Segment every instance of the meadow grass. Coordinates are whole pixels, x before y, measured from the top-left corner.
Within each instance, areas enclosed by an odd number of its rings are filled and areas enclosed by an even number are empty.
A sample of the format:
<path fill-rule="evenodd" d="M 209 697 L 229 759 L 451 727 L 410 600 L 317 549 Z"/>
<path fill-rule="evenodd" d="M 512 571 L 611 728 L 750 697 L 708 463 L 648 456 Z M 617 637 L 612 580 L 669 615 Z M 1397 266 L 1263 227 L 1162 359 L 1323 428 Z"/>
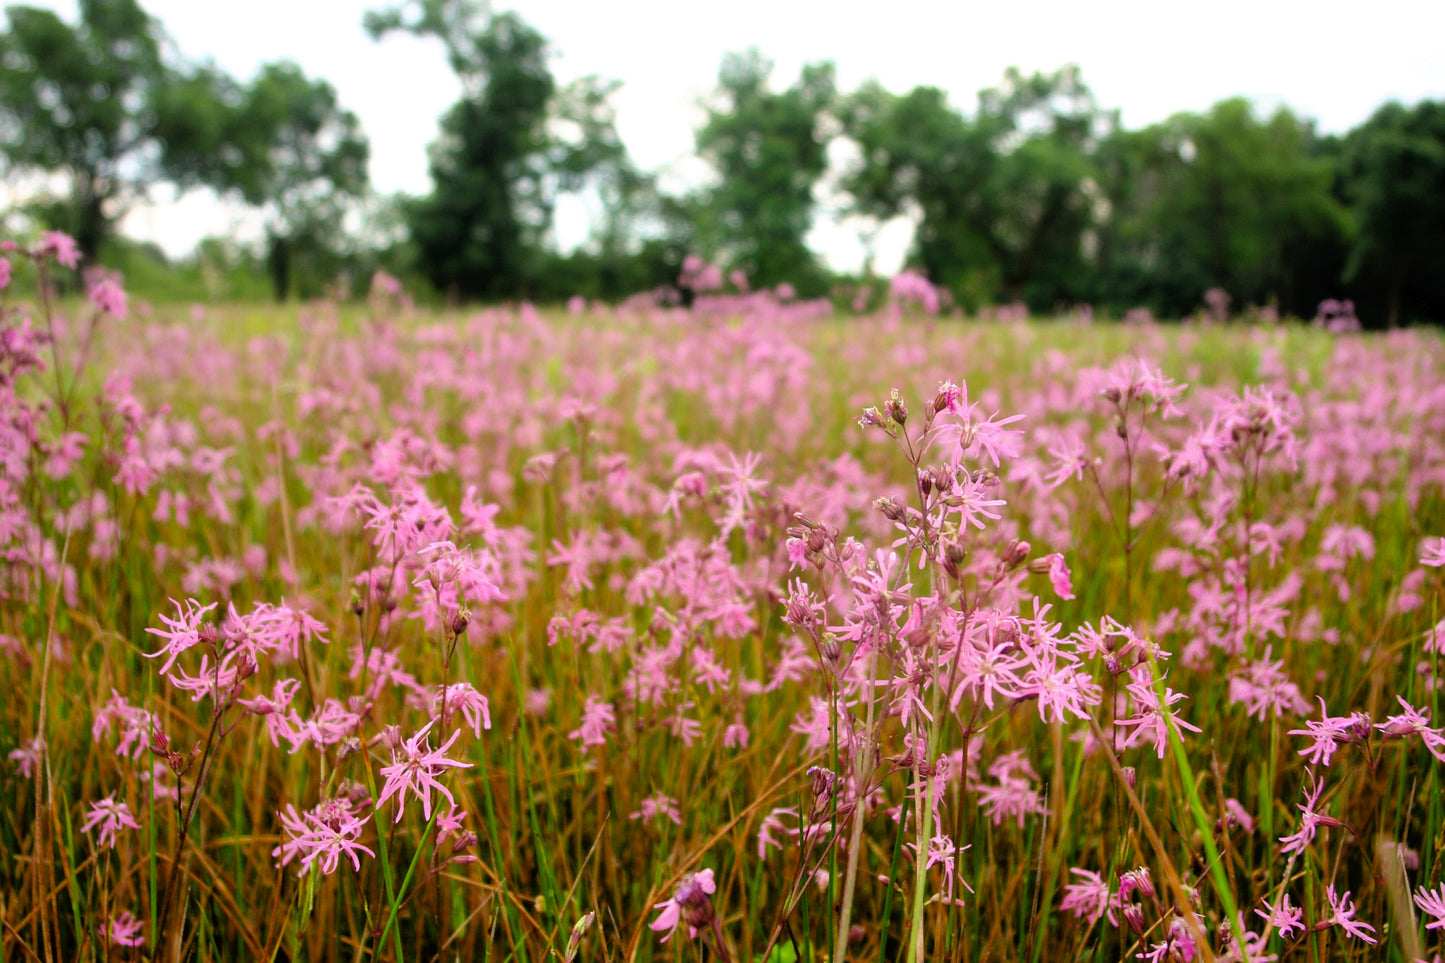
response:
<path fill-rule="evenodd" d="M 0 745 L 12 758 L 0 779 L 0 955 L 5 959 L 978 960 L 1409 959 L 1436 951 L 1442 822 L 1436 677 L 1445 523 L 1445 348 L 1430 331 L 1345 336 L 1297 325 L 1134 326 L 932 318 L 896 305 L 862 318 L 760 296 L 669 307 L 646 299 L 572 314 L 513 307 L 431 314 L 392 302 L 269 310 L 221 306 L 102 319 L 83 368 L 73 366 L 95 309 L 82 302 L 53 308 L 54 345 L 36 305 L 5 306 L 4 596 L 0 598 Z"/>

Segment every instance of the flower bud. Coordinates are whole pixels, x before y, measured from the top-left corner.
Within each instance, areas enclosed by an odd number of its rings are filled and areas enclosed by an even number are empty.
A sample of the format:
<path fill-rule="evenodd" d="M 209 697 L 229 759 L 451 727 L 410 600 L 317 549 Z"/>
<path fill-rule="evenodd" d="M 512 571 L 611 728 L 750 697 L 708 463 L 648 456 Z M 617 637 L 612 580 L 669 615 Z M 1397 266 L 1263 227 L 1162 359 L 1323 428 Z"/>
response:
<path fill-rule="evenodd" d="M 893 388 L 889 399 L 885 404 L 885 411 L 889 417 L 900 425 L 905 425 L 908 417 L 908 410 L 897 388 Z"/>
<path fill-rule="evenodd" d="M 893 521 L 899 521 L 904 517 L 905 511 L 900 505 L 892 499 L 887 497 L 881 497 L 874 501 L 874 506 L 880 510 L 886 517 Z"/>
<path fill-rule="evenodd" d="M 466 632 L 469 622 L 469 612 L 466 608 L 462 608 L 455 613 L 452 618 L 450 624 L 451 633 L 455 637 L 459 637 Z"/>
<path fill-rule="evenodd" d="M 563 959 L 565 963 L 572 963 L 577 957 L 583 937 L 593 924 L 596 918 L 595 912 L 588 912 L 579 919 L 574 925 L 569 936 L 567 947 Z"/>
<path fill-rule="evenodd" d="M 1010 540 L 1003 554 L 1002 561 L 1006 568 L 1013 569 L 1027 561 L 1031 547 L 1029 542 L 1015 538 Z"/>

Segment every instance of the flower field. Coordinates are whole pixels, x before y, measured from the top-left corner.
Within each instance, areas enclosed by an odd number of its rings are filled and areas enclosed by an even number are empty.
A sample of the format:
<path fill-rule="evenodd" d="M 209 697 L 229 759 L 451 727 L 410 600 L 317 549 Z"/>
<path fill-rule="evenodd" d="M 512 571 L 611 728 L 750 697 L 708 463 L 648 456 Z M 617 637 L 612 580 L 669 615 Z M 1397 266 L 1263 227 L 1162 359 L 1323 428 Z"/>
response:
<path fill-rule="evenodd" d="M 1431 330 L 1364 335 L 1296 324 L 940 318 L 921 278 L 908 278 L 881 309 L 853 316 L 770 292 L 699 295 L 686 307 L 647 295 L 619 305 L 422 312 L 383 277 L 366 305 L 149 310 L 128 302 L 116 280 L 93 275 L 87 299 L 18 293 L 74 257 L 61 234 L 0 252 L 0 679 L 0 958 L 7 960 L 1126 960 L 1438 960 L 1445 923 L 1445 813 L 1438 680 L 1445 623 L 1445 347 Z"/>

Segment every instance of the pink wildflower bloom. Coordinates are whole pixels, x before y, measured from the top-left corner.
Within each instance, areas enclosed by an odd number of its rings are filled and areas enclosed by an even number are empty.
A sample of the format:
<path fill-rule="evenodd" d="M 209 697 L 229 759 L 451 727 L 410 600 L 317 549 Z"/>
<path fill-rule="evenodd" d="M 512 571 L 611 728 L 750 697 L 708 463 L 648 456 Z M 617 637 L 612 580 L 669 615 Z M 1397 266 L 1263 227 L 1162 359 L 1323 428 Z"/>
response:
<path fill-rule="evenodd" d="M 1295 930 L 1305 930 L 1302 921 L 1303 909 L 1291 905 L 1289 897 L 1286 893 L 1277 906 L 1272 906 L 1267 900 L 1260 900 L 1264 910 L 1255 909 L 1254 913 L 1266 920 L 1268 926 L 1278 930 L 1281 936 L 1288 939 Z"/>
<path fill-rule="evenodd" d="M 1054 591 L 1061 599 L 1070 600 L 1075 598 L 1071 578 L 1071 573 L 1062 554 L 1055 553 L 1046 557 L 1048 565 L 1047 573 Z"/>
<path fill-rule="evenodd" d="M 1333 912 L 1330 918 L 1317 925 L 1317 927 L 1326 927 L 1332 925 L 1338 925 L 1349 935 L 1372 944 L 1379 941 L 1368 934 L 1374 933 L 1374 927 L 1354 919 L 1356 911 L 1350 900 L 1350 891 L 1337 898 L 1334 885 L 1329 885 L 1326 894 Z"/>
<path fill-rule="evenodd" d="M 604 745 L 607 740 L 606 733 L 615 729 L 615 713 L 611 704 L 598 696 L 589 694 L 586 699 L 579 727 L 568 734 L 569 739 L 580 740 L 584 746 L 595 746 Z"/>
<path fill-rule="evenodd" d="M 1063 911 L 1073 911 L 1076 918 L 1086 918 L 1091 925 L 1097 922 L 1104 914 L 1109 904 L 1111 894 L 1108 884 L 1100 878 L 1098 873 L 1078 868 L 1071 868 L 1071 873 L 1080 877 L 1081 882 L 1066 884 L 1065 894 L 1060 906 Z"/>
<path fill-rule="evenodd" d="M 1302 814 L 1300 825 L 1296 833 L 1280 838 L 1280 851 L 1281 855 L 1302 851 L 1311 843 L 1320 826 L 1333 827 L 1341 827 L 1345 825 L 1337 819 L 1321 814 L 1317 810 L 1324 787 L 1322 782 L 1316 780 L 1314 785 L 1306 791 L 1306 801 L 1298 806 Z"/>
<path fill-rule="evenodd" d="M 969 845 L 958 847 L 948 835 L 940 833 L 935 835 L 930 839 L 924 867 L 925 871 L 939 865 L 943 874 L 944 882 L 943 893 L 934 896 L 933 900 L 957 906 L 963 906 L 963 898 L 955 896 L 955 880 L 962 882 L 965 888 L 972 894 L 972 888 L 956 869 L 957 856 L 960 851 L 970 849 Z M 908 843 L 907 848 L 916 855 L 916 844 Z"/>
<path fill-rule="evenodd" d="M 6 258 L 0 258 L 0 290 L 4 289 L 9 285 L 12 274 L 12 269 L 10 261 Z"/>
<path fill-rule="evenodd" d="M 126 804 L 115 800 L 112 795 L 92 804 L 90 812 L 81 826 L 83 832 L 90 832 L 98 828 L 99 832 L 98 844 L 104 847 L 114 849 L 117 832 L 123 829 L 139 829 L 140 825 L 134 818 Z"/>
<path fill-rule="evenodd" d="M 1053 463 L 1053 468 L 1044 479 L 1050 489 L 1057 488 L 1069 480 L 1082 481 L 1084 473 L 1089 464 L 1088 451 L 1082 440 L 1075 435 L 1071 434 L 1060 438 L 1049 448 L 1048 453 Z"/>
<path fill-rule="evenodd" d="M 758 859 L 765 859 L 769 848 L 783 849 L 783 844 L 775 834 L 791 835 L 795 836 L 799 833 L 797 829 L 789 828 L 782 818 L 785 815 L 797 818 L 797 811 L 792 807 L 773 809 L 760 823 L 758 833 Z"/>
<path fill-rule="evenodd" d="M 303 875 L 314 865 L 319 866 L 323 875 L 332 875 L 338 867 L 340 858 L 344 856 L 352 862 L 355 872 L 360 870 L 360 852 L 374 858 L 374 852 L 358 842 L 369 815 L 359 819 L 345 797 L 322 802 L 315 810 L 299 814 L 291 805 L 279 814 L 285 834 L 282 844 L 272 850 L 283 866 L 295 858 L 300 858 L 299 874 Z"/>
<path fill-rule="evenodd" d="M 476 737 L 480 738 L 481 729 L 491 730 L 489 700 L 468 683 L 460 682 L 439 689 L 433 697 L 431 710 L 433 721 L 440 720 L 444 704 L 448 713 L 461 712 L 465 720 L 472 728 Z"/>
<path fill-rule="evenodd" d="M 1413 707 L 1397 694 L 1396 699 L 1406 711 L 1398 715 L 1388 717 L 1385 723 L 1376 724 L 1375 728 L 1382 732 L 1384 739 L 1401 738 L 1411 735 L 1418 735 L 1432 754 L 1439 760 L 1445 761 L 1445 737 L 1440 729 L 1429 727 L 1429 710 L 1420 710 Z"/>
<path fill-rule="evenodd" d="M 43 740 L 39 737 L 35 737 L 27 743 L 9 753 L 7 758 L 15 763 L 18 775 L 24 778 L 33 778 L 35 772 L 39 765 L 40 758 L 44 745 Z"/>
<path fill-rule="evenodd" d="M 1329 766 L 1333 755 L 1341 745 L 1356 741 L 1362 735 L 1361 728 L 1368 732 L 1369 719 L 1362 712 L 1342 717 L 1329 717 L 1323 698 L 1317 697 L 1321 707 L 1321 717 L 1319 721 L 1307 720 L 1305 729 L 1289 730 L 1290 735 L 1311 736 L 1315 742 L 1310 746 L 1298 751 L 1299 755 L 1308 756 L 1311 764 Z"/>
<path fill-rule="evenodd" d="M 1159 758 L 1163 759 L 1169 734 L 1169 720 L 1182 731 L 1202 732 L 1199 728 L 1177 717 L 1170 707 L 1188 697 L 1166 687 L 1162 704 L 1154 689 L 1151 674 L 1147 665 L 1141 665 L 1130 672 L 1134 680 L 1127 686 L 1127 690 L 1135 705 L 1138 714 L 1132 717 L 1117 720 L 1118 726 L 1136 726 L 1129 734 L 1125 742 L 1126 747 L 1136 745 L 1150 735 Z"/>
<path fill-rule="evenodd" d="M 1423 539 L 1421 550 L 1420 561 L 1423 566 L 1432 567 L 1440 567 L 1445 566 L 1445 536 L 1437 536 Z"/>
<path fill-rule="evenodd" d="M 628 818 L 632 820 L 642 820 L 644 825 L 649 824 L 658 818 L 665 817 L 669 819 L 677 825 L 682 825 L 682 820 L 676 799 L 665 795 L 659 792 L 642 800 L 639 810 L 631 813 Z"/>
<path fill-rule="evenodd" d="M 667 932 L 661 939 L 664 943 L 672 936 L 679 924 L 687 924 L 689 938 L 695 938 L 699 929 L 709 924 L 714 918 L 710 896 L 717 891 L 713 870 L 705 869 L 696 873 L 685 875 L 678 884 L 671 899 L 658 904 L 654 908 L 662 911 L 659 917 L 648 925 L 655 932 Z"/>
<path fill-rule="evenodd" d="M 1414 901 L 1421 911 L 1435 918 L 1425 926 L 1427 930 L 1445 927 L 1445 884 L 1442 884 L 1436 892 L 1423 887 L 1414 894 Z"/>
<path fill-rule="evenodd" d="M 1284 661 L 1270 662 L 1271 650 L 1267 647 L 1262 658 L 1244 665 L 1229 677 L 1229 702 L 1244 705 L 1250 717 L 1263 721 L 1271 711 L 1277 719 L 1287 711 L 1302 715 L 1309 711 L 1308 703 L 1303 699 L 1296 684 L 1291 681 L 1283 669 Z"/>
<path fill-rule="evenodd" d="M 724 730 L 723 742 L 724 748 L 736 748 L 747 749 L 750 739 L 750 730 L 740 715 Z"/>
<path fill-rule="evenodd" d="M 90 288 L 89 295 L 91 301 L 104 313 L 123 321 L 127 314 L 127 297 L 125 292 L 113 278 L 107 277 L 102 279 Z"/>
<path fill-rule="evenodd" d="M 1153 944 L 1148 949 L 1137 954 L 1135 958 L 1155 963 L 1163 963 L 1175 961 L 1182 963 L 1192 963 L 1199 952 L 1190 925 L 1178 917 L 1174 917 L 1169 923 L 1167 939 Z"/>
<path fill-rule="evenodd" d="M 77 267 L 81 255 L 75 240 L 68 235 L 58 231 L 48 231 L 42 233 L 35 251 L 43 256 L 53 255 L 58 263 L 65 267 L 73 269 Z"/>
<path fill-rule="evenodd" d="M 217 603 L 202 607 L 195 599 L 187 599 L 184 609 L 172 598 L 171 603 L 175 606 L 178 618 L 172 619 L 164 615 L 159 616 L 160 621 L 166 625 L 165 629 L 146 628 L 146 632 L 166 639 L 166 644 L 159 650 L 152 653 L 143 653 L 147 658 L 167 657 L 158 674 L 168 675 L 180 655 L 190 648 L 200 643 L 201 618 L 216 607 Z"/>
<path fill-rule="evenodd" d="M 130 911 L 123 911 L 108 921 L 106 935 L 111 944 L 122 947 L 139 947 L 144 945 L 145 941 L 142 935 L 143 924 Z"/>
<path fill-rule="evenodd" d="M 987 498 L 988 487 L 977 478 L 969 478 L 950 494 L 948 504 L 955 505 L 958 513 L 960 526 L 971 525 L 981 531 L 985 528 L 985 523 L 979 519 L 999 520 L 1002 516 L 993 509 L 1006 504 L 1006 500 Z"/>
<path fill-rule="evenodd" d="M 454 806 L 445 813 L 439 814 L 436 824 L 437 838 L 440 843 L 453 836 L 461 834 L 468 813 Z"/>
<path fill-rule="evenodd" d="M 470 768 L 472 764 L 446 758 L 445 753 L 460 736 L 460 732 L 454 732 L 448 740 L 435 750 L 423 741 L 435 722 L 428 723 L 410 739 L 403 742 L 399 753 L 393 749 L 393 763 L 379 770 L 386 780 L 376 804 L 378 809 L 393 795 L 397 796 L 398 804 L 394 822 L 399 822 L 404 814 L 406 795 L 409 790 L 422 804 L 424 817 L 429 820 L 431 816 L 433 790 L 439 793 L 454 807 L 455 799 L 438 779 L 449 768 Z"/>
<path fill-rule="evenodd" d="M 1225 809 L 1224 822 L 1226 826 L 1239 826 L 1248 834 L 1254 834 L 1254 819 L 1236 798 L 1230 797 L 1225 800 Z"/>
<path fill-rule="evenodd" d="M 278 747 L 282 738 L 294 743 L 295 729 L 286 713 L 301 685 L 301 679 L 283 679 L 276 682 L 271 696 L 258 696 L 254 698 L 237 700 L 238 704 L 252 714 L 264 717 L 268 734 L 273 745 Z"/>
<path fill-rule="evenodd" d="M 92 726 L 93 741 L 99 742 L 102 737 L 109 734 L 113 725 L 119 728 L 121 738 L 116 750 L 116 755 L 126 755 L 137 758 L 147 750 L 151 733 L 159 727 L 159 722 L 153 714 L 146 710 L 133 706 L 112 688 L 112 697 L 95 713 Z"/>

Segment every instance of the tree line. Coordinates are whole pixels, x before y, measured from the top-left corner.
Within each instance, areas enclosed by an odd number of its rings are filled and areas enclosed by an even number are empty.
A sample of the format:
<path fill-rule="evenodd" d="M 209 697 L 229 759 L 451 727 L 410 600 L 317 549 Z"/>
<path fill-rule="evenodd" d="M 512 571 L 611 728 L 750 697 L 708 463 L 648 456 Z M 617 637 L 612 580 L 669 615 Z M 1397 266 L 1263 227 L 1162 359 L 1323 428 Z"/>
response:
<path fill-rule="evenodd" d="M 1043 313 L 1085 302 L 1118 313 L 1142 305 L 1165 317 L 1194 311 L 1208 288 L 1227 290 L 1236 302 L 1309 317 L 1324 298 L 1352 297 L 1366 325 L 1445 319 L 1445 105 L 1389 103 L 1345 135 L 1326 135 L 1284 106 L 1265 116 L 1241 98 L 1132 131 L 1096 100 L 1075 66 L 1044 75 L 1010 71 L 965 111 L 936 86 L 895 93 L 874 82 L 840 91 L 832 63 L 811 64 L 786 88 L 757 51 L 725 56 L 694 144 L 715 175 L 707 185 L 673 196 L 632 161 L 615 128 L 614 82 L 591 76 L 563 86 L 550 72 L 547 39 L 514 13 L 491 14 L 480 0 L 407 0 L 367 13 L 364 26 L 375 39 L 400 32 L 439 40 L 463 93 L 443 117 L 429 153 L 431 193 L 378 201 L 367 192 L 367 138 L 330 85 L 287 62 L 266 65 L 248 82 L 179 58 L 160 24 L 134 0 L 81 0 L 77 24 L 29 6 L 9 6 L 0 45 L 0 153 L 8 170 L 63 176 L 69 190 L 39 213 L 70 230 L 93 261 L 127 209 L 162 184 L 179 191 L 203 185 L 264 212 L 264 265 L 277 297 L 306 292 L 346 268 L 377 266 L 424 279 L 441 296 L 453 299 L 616 297 L 672 283 L 690 252 L 739 271 L 756 287 L 788 283 L 802 296 L 826 295 L 842 282 L 806 243 L 826 189 L 866 235 L 897 216 L 916 225 L 907 261 L 966 308 L 1017 301 Z M 579 191 L 597 200 L 604 216 L 582 248 L 560 253 L 552 233 L 558 198 Z"/>

